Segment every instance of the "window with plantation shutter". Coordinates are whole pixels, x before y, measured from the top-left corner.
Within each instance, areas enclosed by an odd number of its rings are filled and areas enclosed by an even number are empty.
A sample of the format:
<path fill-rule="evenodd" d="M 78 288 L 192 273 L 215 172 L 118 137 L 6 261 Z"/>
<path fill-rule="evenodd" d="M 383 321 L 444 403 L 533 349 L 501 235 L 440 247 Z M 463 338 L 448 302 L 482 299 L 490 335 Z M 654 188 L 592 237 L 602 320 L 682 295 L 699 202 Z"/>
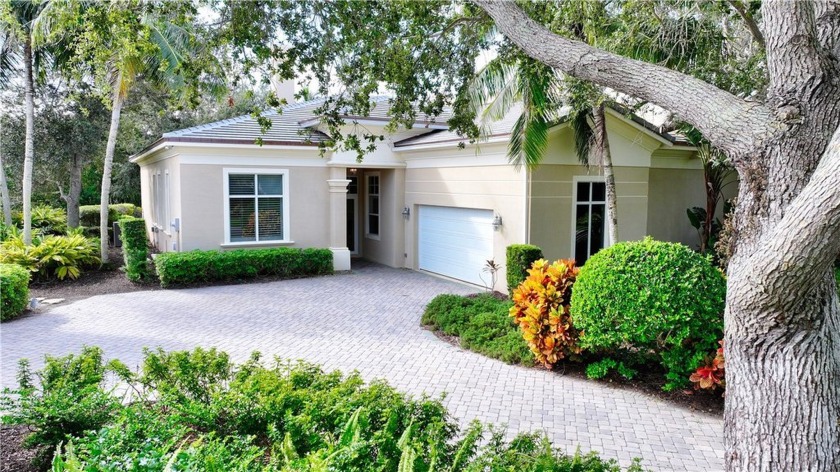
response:
<path fill-rule="evenodd" d="M 255 243 L 289 240 L 288 233 L 287 170 L 281 170 L 241 170 L 225 169 L 226 226 L 226 243 Z"/>

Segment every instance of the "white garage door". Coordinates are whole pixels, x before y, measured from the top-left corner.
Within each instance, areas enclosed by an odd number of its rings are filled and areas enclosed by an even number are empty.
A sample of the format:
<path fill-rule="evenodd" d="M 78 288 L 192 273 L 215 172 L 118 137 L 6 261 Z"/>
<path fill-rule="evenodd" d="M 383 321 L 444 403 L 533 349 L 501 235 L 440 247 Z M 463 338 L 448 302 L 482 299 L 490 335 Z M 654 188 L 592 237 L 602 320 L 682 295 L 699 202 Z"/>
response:
<path fill-rule="evenodd" d="M 418 260 L 420 269 L 476 284 L 483 285 L 480 275 L 489 282 L 489 274 L 481 272 L 487 260 L 493 258 L 493 212 L 489 210 L 432 206 L 419 206 Z"/>

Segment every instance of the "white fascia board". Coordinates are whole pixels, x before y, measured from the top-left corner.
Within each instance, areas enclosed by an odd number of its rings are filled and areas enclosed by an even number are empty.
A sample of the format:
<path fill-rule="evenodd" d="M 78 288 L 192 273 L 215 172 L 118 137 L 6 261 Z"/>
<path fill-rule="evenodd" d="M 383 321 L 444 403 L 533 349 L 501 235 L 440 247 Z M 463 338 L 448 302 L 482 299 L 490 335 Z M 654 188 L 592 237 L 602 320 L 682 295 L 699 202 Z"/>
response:
<path fill-rule="evenodd" d="M 464 142 L 465 146 L 463 149 L 468 149 L 477 146 L 501 143 L 507 143 L 509 139 L 510 134 L 504 134 L 506 135 L 495 136 L 486 140 L 480 141 L 473 143 L 469 143 L 467 139 L 461 140 L 450 140 L 402 146 L 393 146 L 393 152 L 401 152 L 434 149 L 451 148 L 462 149 L 458 147 L 458 143 Z"/>
<path fill-rule="evenodd" d="M 390 122 L 386 120 L 342 117 L 346 124 L 358 124 L 368 126 L 385 126 Z M 411 129 L 422 129 L 445 130 L 449 130 L 449 125 L 445 123 L 437 123 L 415 122 Z M 318 127 L 321 125 L 322 117 L 316 117 L 297 122 L 298 125 L 305 128 Z"/>

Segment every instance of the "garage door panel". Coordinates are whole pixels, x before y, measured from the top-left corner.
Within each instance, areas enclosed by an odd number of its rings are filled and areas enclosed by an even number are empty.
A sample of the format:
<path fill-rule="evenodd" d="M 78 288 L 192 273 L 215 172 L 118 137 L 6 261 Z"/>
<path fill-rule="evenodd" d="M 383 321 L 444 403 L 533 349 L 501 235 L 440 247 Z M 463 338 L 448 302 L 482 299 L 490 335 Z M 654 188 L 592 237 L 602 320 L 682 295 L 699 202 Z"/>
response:
<path fill-rule="evenodd" d="M 419 210 L 419 234 L 418 238 L 419 260 L 419 268 L 428 271 L 476 284 L 483 284 L 480 277 L 485 261 L 493 257 L 493 229 L 492 225 L 493 211 L 486 210 L 449 207 L 421 206 Z"/>

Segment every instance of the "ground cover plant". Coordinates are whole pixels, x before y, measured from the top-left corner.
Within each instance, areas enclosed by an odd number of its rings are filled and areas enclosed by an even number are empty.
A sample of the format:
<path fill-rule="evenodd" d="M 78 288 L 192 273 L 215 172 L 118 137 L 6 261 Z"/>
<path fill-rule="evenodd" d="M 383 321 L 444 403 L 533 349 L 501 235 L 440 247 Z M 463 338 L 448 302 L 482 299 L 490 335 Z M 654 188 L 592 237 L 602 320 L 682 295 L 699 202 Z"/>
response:
<path fill-rule="evenodd" d="M 333 270 L 333 253 L 327 249 L 271 248 L 273 249 L 247 249 L 227 251 L 193 251 L 176 253 L 172 252 L 159 254 L 155 260 L 155 266 L 162 286 L 199 284 L 220 281 L 232 281 L 263 276 L 273 276 L 287 278 L 331 274 Z"/>
<path fill-rule="evenodd" d="M 427 306 L 421 320 L 423 325 L 449 336 L 458 337 L 462 347 L 511 364 L 534 365 L 534 357 L 523 339 L 520 331 L 509 314 L 512 305 L 511 301 L 500 299 L 490 294 L 481 294 L 469 297 L 450 294 L 436 296 Z"/>
<path fill-rule="evenodd" d="M 15 264 L 6 264 L 0 263 L 0 321 L 5 321 L 19 316 L 25 308 L 29 300 L 29 291 L 28 287 L 30 275 L 29 271 Z"/>
<path fill-rule="evenodd" d="M 614 461 L 601 459 L 595 454 L 568 456 L 552 446 L 542 435 L 522 434 L 507 443 L 501 430 L 474 422 L 462 432 L 438 399 L 406 397 L 381 381 L 366 383 L 356 374 L 329 373 L 312 364 L 279 360 L 265 361 L 256 353 L 244 364 L 234 364 L 225 353 L 210 349 L 178 352 L 147 351 L 141 371 L 134 372 L 118 361 L 104 362 L 101 350 L 87 347 L 78 355 L 47 359 L 45 368 L 33 376 L 24 362 L 19 375 L 20 389 L 4 393 L 2 400 L 6 423 L 27 424 L 34 430 L 26 445 L 42 448 L 40 458 L 54 470 L 102 470 L 367 471 L 482 471 L 486 470 L 608 472 L 622 470 Z M 124 388 L 109 388 L 110 375 L 118 378 Z M 627 470 L 642 471 L 636 462 Z"/>

